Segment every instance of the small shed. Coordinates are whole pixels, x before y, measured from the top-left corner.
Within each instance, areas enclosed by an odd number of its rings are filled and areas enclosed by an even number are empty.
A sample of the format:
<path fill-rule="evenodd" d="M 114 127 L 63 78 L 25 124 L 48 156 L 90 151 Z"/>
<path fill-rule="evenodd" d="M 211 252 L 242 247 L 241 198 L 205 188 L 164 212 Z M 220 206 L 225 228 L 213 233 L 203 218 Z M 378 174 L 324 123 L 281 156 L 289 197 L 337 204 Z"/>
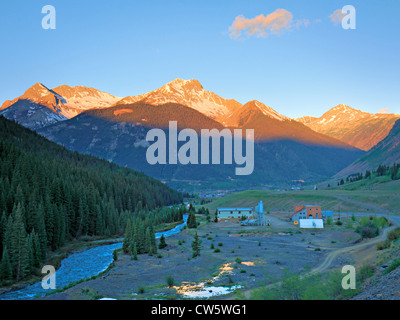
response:
<path fill-rule="evenodd" d="M 334 216 L 334 215 L 333 211 L 322 211 L 322 218 L 326 219 L 326 218 L 330 217 L 333 218 Z"/>

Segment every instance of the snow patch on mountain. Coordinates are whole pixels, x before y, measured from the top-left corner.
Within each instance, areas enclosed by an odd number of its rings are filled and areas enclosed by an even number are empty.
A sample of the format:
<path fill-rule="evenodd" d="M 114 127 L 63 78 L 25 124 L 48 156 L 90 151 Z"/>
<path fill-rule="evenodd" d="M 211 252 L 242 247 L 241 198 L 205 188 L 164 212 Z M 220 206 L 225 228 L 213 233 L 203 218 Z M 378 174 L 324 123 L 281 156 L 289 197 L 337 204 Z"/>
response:
<path fill-rule="evenodd" d="M 1 114 L 8 118 L 16 121 L 31 129 L 35 129 L 74 117 L 84 111 L 95 108 L 107 108 L 120 99 L 120 98 L 98 90 L 81 86 L 71 87 L 63 85 L 53 89 L 49 89 L 41 83 L 37 83 L 31 87 L 21 96 L 11 101 L 4 102 L 1 108 Z"/>

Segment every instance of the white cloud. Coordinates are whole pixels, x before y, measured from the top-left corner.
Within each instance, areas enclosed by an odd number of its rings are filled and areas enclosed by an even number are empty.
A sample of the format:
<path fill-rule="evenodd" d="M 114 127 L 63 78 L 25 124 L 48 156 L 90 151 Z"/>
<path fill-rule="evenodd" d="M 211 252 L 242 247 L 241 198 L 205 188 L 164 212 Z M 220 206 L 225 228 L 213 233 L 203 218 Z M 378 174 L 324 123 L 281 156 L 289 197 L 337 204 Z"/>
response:
<path fill-rule="evenodd" d="M 381 114 L 385 114 L 389 113 L 389 109 L 386 107 L 382 109 L 377 112 Z"/>
<path fill-rule="evenodd" d="M 310 23 L 309 19 L 298 20 L 293 23 L 293 17 L 292 13 L 284 9 L 277 9 L 277 10 L 265 16 L 261 14 L 251 19 L 248 19 L 243 16 L 237 16 L 232 24 L 229 28 L 231 38 L 240 38 L 243 33 L 248 36 L 262 37 L 266 37 L 271 34 L 275 35 L 280 33 L 293 27 L 299 27 L 303 25 L 307 27 Z"/>
<path fill-rule="evenodd" d="M 342 12 L 342 9 L 338 9 L 334 11 L 329 17 L 331 20 L 335 25 L 339 25 L 342 21 L 343 17 L 347 15 Z"/>

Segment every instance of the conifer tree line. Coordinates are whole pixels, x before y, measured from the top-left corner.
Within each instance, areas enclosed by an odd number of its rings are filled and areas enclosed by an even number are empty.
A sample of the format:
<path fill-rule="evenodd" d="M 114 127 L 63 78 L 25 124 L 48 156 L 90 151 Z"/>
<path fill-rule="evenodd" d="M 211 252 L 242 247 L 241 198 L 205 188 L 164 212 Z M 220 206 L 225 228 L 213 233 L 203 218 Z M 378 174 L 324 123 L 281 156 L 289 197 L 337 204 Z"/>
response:
<path fill-rule="evenodd" d="M 161 223 L 170 222 L 175 222 L 183 220 L 183 216 L 186 212 L 184 205 L 179 207 L 165 208 L 157 209 L 147 213 L 142 210 L 128 219 L 125 231 L 123 246 L 124 253 L 131 254 L 136 260 L 138 254 L 147 254 L 152 255 L 157 253 L 157 244 L 155 236 L 155 227 Z M 166 242 L 164 238 L 163 243 L 160 247 L 161 250 Z"/>
<path fill-rule="evenodd" d="M 351 183 L 357 181 L 359 181 L 365 179 L 370 179 L 374 176 L 380 177 L 385 176 L 390 176 L 391 181 L 392 180 L 399 180 L 400 178 L 400 163 L 393 163 L 393 165 L 392 166 L 384 165 L 379 165 L 376 170 L 367 170 L 366 169 L 365 174 L 361 173 L 352 174 L 345 179 L 342 178 L 341 180 L 336 183 L 339 185 L 343 185 L 346 183 Z"/>
<path fill-rule="evenodd" d="M 20 280 L 33 273 L 43 264 L 49 251 L 58 249 L 70 240 L 86 236 L 108 236 L 122 234 L 130 217 L 134 217 L 144 223 L 144 232 L 151 231 L 151 226 L 166 221 L 175 221 L 177 215 L 156 208 L 182 202 L 182 194 L 170 188 L 159 181 L 136 171 L 121 167 L 104 160 L 70 151 L 7 119 L 0 116 L 0 280 Z M 149 215 L 148 222 L 144 217 Z"/>

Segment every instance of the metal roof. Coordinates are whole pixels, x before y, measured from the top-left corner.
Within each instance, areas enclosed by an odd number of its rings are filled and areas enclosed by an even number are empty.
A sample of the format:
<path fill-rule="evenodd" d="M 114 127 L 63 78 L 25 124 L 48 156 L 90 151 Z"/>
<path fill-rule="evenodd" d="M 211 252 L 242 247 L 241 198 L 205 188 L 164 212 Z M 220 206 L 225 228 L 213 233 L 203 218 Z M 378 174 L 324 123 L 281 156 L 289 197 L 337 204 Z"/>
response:
<path fill-rule="evenodd" d="M 219 208 L 216 210 L 221 211 L 240 211 L 240 210 L 244 211 L 248 210 L 249 211 L 254 209 L 252 208 Z"/>

